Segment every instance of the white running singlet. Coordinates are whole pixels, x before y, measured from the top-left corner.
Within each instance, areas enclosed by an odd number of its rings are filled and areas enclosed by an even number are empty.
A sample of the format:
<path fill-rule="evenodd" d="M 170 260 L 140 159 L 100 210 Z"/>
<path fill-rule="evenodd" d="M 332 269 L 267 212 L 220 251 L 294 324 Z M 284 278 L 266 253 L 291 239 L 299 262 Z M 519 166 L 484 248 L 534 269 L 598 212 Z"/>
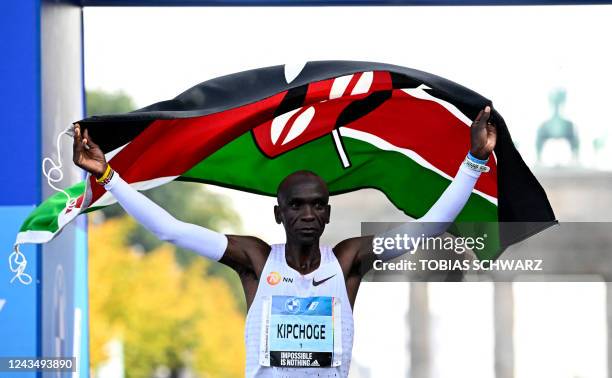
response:
<path fill-rule="evenodd" d="M 347 377 L 350 365 L 353 340 L 353 317 L 342 270 L 339 263 L 330 247 L 320 247 L 321 262 L 316 270 L 304 276 L 286 264 L 285 244 L 274 244 L 261 275 L 255 297 L 247 314 L 245 331 L 246 351 L 246 377 Z"/>

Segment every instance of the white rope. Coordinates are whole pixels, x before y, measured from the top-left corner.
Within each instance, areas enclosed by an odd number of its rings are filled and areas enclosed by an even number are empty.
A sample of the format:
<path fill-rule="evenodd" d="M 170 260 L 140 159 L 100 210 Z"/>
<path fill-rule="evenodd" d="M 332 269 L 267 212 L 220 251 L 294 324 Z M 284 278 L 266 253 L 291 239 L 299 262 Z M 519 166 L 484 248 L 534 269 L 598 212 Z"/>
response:
<path fill-rule="evenodd" d="M 62 135 L 66 134 L 73 137 L 74 126 L 70 126 L 60 133 L 57 137 L 56 141 L 57 159 L 57 163 L 53 161 L 50 157 L 45 157 L 42 162 L 42 170 L 44 175 L 47 179 L 47 182 L 50 187 L 56 191 L 64 193 L 67 198 L 66 203 L 66 208 L 70 209 L 74 207 L 78 198 L 73 198 L 64 190 L 53 185 L 53 183 L 60 182 L 63 178 L 61 155 L 60 146 L 60 140 Z M 46 170 L 46 163 L 50 161 L 51 167 L 49 170 Z M 54 178 L 52 176 L 55 171 L 58 177 Z"/>
<path fill-rule="evenodd" d="M 55 183 L 60 182 L 63 178 L 60 144 L 61 136 L 65 134 L 71 137 L 74 137 L 74 124 L 61 132 L 57 137 L 56 141 L 57 159 L 57 163 L 48 157 L 45 157 L 42 162 L 42 170 L 49 186 L 56 191 L 63 193 L 67 197 L 66 204 L 66 208 L 71 209 L 76 205 L 77 198 L 73 198 L 64 190 L 52 184 Z M 15 275 L 10 281 L 11 284 L 17 278 L 23 285 L 29 285 L 32 281 L 31 276 L 25 272 L 27 265 L 27 260 L 24 254 L 19 251 L 19 245 L 15 244 L 13 252 L 9 256 L 9 265 L 10 269 Z M 46 162 L 50 162 L 51 166 L 47 171 L 47 168 Z M 57 177 L 52 177 L 55 171 Z"/>
<path fill-rule="evenodd" d="M 13 252 L 9 256 L 9 262 L 10 270 L 15 273 L 14 277 L 10 281 L 11 284 L 17 278 L 23 285 L 28 285 L 33 281 L 30 275 L 24 272 L 27 265 L 27 261 L 25 257 L 19 250 L 19 245 L 15 244 Z"/>

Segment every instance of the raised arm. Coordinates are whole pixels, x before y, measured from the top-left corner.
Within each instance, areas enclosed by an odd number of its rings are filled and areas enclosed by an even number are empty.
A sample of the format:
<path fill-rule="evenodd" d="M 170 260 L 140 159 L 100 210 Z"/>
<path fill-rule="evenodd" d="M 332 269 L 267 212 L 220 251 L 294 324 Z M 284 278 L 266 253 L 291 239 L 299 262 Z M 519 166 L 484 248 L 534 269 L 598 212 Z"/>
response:
<path fill-rule="evenodd" d="M 161 240 L 169 242 L 181 247 L 194 251 L 203 256 L 216 261 L 220 260 L 226 250 L 228 243 L 227 237 L 223 234 L 213 231 L 201 226 L 181 221 L 176 218 L 144 195 L 133 188 L 120 177 L 118 173 L 114 172 L 110 181 L 104 185 L 105 189 L 110 192 L 125 210 L 129 214 L 148 230 Z"/>
<path fill-rule="evenodd" d="M 91 140 L 87 130 L 82 133 L 78 124 L 76 124 L 73 145 L 73 160 L 76 165 L 86 170 L 97 178 L 127 212 L 148 230 L 162 240 L 193 251 L 207 258 L 224 263 L 237 270 L 252 268 L 252 259 L 248 255 L 248 251 L 265 248 L 264 243 L 258 239 L 250 237 L 234 236 L 229 236 L 213 231 L 201 226 L 185 222 L 179 220 L 124 181 L 117 172 L 112 171 L 98 145 Z"/>
<path fill-rule="evenodd" d="M 398 226 L 380 235 L 358 237 L 346 240 L 337 245 L 335 249 L 337 255 L 346 262 L 348 259 L 352 271 L 364 274 L 372 268 L 371 263 L 378 258 L 387 261 L 410 251 L 410 249 L 385 249 L 382 254 L 374 253 L 373 242 L 376 237 L 393 237 L 398 234 L 416 237 L 423 235 L 427 237 L 437 236 L 443 234 L 461 211 L 468 200 L 489 156 L 496 144 L 496 127 L 489 121 L 491 109 L 488 105 L 478 115 L 471 127 L 471 146 L 469 154 L 465 161 L 461 164 L 454 179 L 436 202 L 424 216 L 411 223 Z"/>

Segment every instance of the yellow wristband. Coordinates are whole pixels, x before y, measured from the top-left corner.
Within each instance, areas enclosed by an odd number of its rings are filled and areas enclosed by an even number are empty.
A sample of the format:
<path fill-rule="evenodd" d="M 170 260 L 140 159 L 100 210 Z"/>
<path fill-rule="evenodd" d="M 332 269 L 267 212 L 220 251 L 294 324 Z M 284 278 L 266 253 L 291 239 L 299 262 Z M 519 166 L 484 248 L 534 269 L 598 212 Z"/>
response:
<path fill-rule="evenodd" d="M 101 184 L 102 183 L 107 180 L 108 177 L 112 171 L 110 164 L 107 163 L 107 165 L 106 169 L 104 173 L 100 178 L 96 179 L 97 182 Z"/>

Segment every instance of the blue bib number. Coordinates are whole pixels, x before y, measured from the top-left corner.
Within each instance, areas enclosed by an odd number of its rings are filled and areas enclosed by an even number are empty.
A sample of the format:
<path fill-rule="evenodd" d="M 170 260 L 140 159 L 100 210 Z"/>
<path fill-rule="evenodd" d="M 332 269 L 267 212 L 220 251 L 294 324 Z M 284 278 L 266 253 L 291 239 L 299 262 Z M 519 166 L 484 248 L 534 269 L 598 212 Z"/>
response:
<path fill-rule="evenodd" d="M 269 353 L 269 365 L 281 367 L 327 367 L 332 366 L 334 349 L 334 297 L 316 297 L 272 296 L 268 321 L 267 341 Z"/>

